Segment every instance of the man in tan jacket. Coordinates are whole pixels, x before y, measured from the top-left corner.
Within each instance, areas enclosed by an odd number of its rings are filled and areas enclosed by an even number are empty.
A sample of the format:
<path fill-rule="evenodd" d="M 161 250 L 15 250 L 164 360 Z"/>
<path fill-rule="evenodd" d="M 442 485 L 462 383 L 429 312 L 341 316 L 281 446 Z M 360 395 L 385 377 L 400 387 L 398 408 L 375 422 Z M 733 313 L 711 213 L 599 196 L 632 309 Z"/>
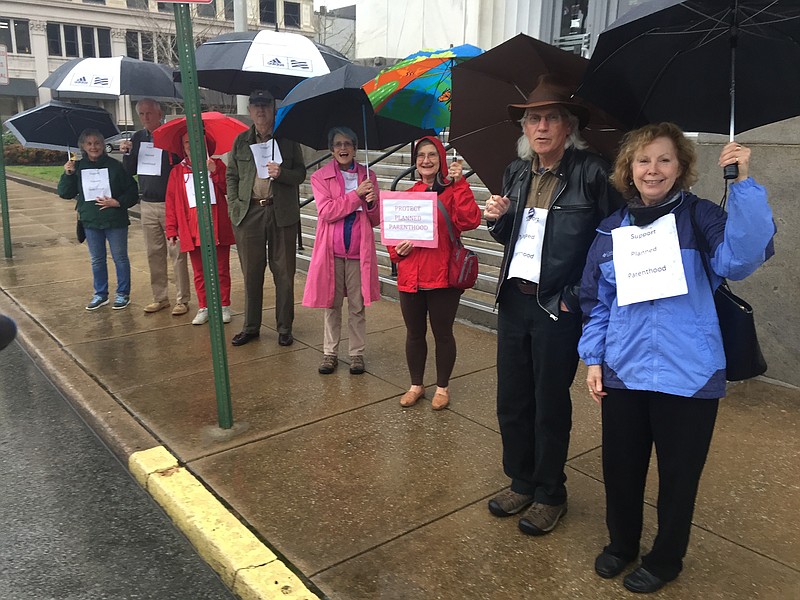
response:
<path fill-rule="evenodd" d="M 231 339 L 234 346 L 241 346 L 259 337 L 262 318 L 264 274 L 268 264 L 276 289 L 276 317 L 279 345 L 286 346 L 293 344 L 292 327 L 294 315 L 294 277 L 296 268 L 295 239 L 300 216 L 299 203 L 299 185 L 305 180 L 306 172 L 301 147 L 294 141 L 273 139 L 272 134 L 275 112 L 274 98 L 267 90 L 256 90 L 250 96 L 248 110 L 254 125 L 237 137 L 229 156 L 227 175 L 227 200 L 245 284 L 245 317 L 243 329 Z"/>

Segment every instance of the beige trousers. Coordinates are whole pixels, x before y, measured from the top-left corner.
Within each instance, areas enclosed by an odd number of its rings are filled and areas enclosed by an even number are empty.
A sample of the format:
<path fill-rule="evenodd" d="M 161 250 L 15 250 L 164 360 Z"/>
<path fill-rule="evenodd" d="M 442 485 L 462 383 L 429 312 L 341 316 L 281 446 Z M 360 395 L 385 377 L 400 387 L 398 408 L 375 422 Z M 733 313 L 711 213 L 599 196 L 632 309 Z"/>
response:
<path fill-rule="evenodd" d="M 348 302 L 349 356 L 363 356 L 365 347 L 366 328 L 365 309 L 361 287 L 361 266 L 360 261 L 336 257 L 334 265 L 335 292 L 332 308 L 324 310 L 324 331 L 323 350 L 324 354 L 337 355 L 341 334 L 343 300 L 346 292 Z"/>
<path fill-rule="evenodd" d="M 180 252 L 178 244 L 171 246 L 166 242 L 165 221 L 165 202 L 147 202 L 141 201 L 140 206 L 141 221 L 147 255 L 154 302 L 169 300 L 168 287 L 167 256 L 173 267 L 173 271 L 177 293 L 176 303 L 188 303 L 191 296 L 190 280 L 188 270 L 188 262 L 185 253 Z"/>

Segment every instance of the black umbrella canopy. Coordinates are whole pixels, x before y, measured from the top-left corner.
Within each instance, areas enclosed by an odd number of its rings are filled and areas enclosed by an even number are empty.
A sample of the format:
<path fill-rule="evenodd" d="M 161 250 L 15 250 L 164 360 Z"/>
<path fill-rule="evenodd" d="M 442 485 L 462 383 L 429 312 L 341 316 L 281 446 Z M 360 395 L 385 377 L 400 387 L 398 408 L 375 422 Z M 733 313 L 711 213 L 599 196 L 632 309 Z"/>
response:
<path fill-rule="evenodd" d="M 39 148 L 68 151 L 77 149 L 79 136 L 86 129 L 98 129 L 105 139 L 119 135 L 119 131 L 110 114 L 101 108 L 55 101 L 51 101 L 44 104 L 25 111 L 7 120 L 5 124 L 25 147 Z"/>
<path fill-rule="evenodd" d="M 58 67 L 40 86 L 52 90 L 57 93 L 66 92 L 117 96 L 128 95 L 138 98 L 148 97 L 158 100 L 177 100 L 182 98 L 180 91 L 173 81 L 171 68 L 161 64 L 124 57 L 112 57 L 108 58 L 79 58 L 71 60 Z"/>
<path fill-rule="evenodd" d="M 800 0 L 652 0 L 635 7 L 601 33 L 578 95 L 607 110 L 631 127 L 662 121 L 673 121 L 686 130 L 719 133 L 734 133 L 800 115 L 800 42 Z"/>
<path fill-rule="evenodd" d="M 347 126 L 358 135 L 360 148 L 380 149 L 409 142 L 425 135 L 432 135 L 436 132 L 375 115 L 371 103 L 361 86 L 375 77 L 380 70 L 371 67 L 349 64 L 329 74 L 307 79 L 298 84 L 284 99 L 276 118 L 276 136 L 288 138 L 315 149 L 322 150 L 328 148 L 327 132 L 334 126 Z M 363 127 L 366 120 L 366 133 Z"/>
<path fill-rule="evenodd" d="M 346 57 L 329 47 L 315 42 L 299 34 L 265 30 L 261 31 L 238 32 L 221 35 L 202 44 L 196 51 L 196 62 L 199 86 L 230 94 L 248 95 L 255 89 L 268 89 L 277 98 L 283 98 L 297 83 L 309 77 L 324 75 L 351 62 Z M 176 71 L 174 75 L 175 81 L 181 81 L 180 71 Z"/>
<path fill-rule="evenodd" d="M 522 103 L 536 86 L 541 75 L 548 74 L 557 75 L 562 82 L 577 87 L 589 62 L 584 58 L 523 34 L 519 35 L 453 68 L 452 75 L 452 107 L 450 131 L 450 142 L 466 160 L 493 193 L 501 193 L 502 176 L 507 165 L 516 158 L 516 142 L 521 134 L 521 125 L 509 117 L 507 104 Z M 600 153 L 612 160 L 622 133 L 608 116 L 590 107 L 592 117 L 588 126 L 580 133 Z"/>

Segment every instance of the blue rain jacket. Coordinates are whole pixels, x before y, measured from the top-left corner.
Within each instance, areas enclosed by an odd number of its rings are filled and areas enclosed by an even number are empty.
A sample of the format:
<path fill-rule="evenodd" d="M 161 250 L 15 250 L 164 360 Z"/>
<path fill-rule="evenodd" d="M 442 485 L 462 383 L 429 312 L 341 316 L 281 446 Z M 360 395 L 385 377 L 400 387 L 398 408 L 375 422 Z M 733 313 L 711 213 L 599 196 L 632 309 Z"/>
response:
<path fill-rule="evenodd" d="M 707 239 L 711 252 L 710 263 L 715 290 L 723 278 L 742 280 L 753 272 L 774 253 L 773 238 L 776 229 L 767 200 L 766 190 L 751 178 L 731 185 L 727 213 L 713 203 L 685 191 L 674 210 L 688 294 L 618 307 L 611 230 L 630 224 L 627 206 L 599 223 L 597 236 L 590 249 L 582 279 L 580 298 L 584 317 L 584 329 L 578 347 L 580 356 L 587 365 L 603 365 L 603 387 L 655 391 L 687 397 L 718 398 L 725 395 L 725 356 L 712 290 L 705 272 L 691 223 L 690 206 L 697 201 L 696 222 Z"/>

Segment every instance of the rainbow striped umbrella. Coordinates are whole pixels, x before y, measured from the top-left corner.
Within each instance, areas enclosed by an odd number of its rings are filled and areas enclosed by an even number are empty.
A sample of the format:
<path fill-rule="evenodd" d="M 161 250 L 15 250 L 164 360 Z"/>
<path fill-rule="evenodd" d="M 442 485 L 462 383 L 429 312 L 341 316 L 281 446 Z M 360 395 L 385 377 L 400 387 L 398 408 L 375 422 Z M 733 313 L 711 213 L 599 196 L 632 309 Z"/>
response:
<path fill-rule="evenodd" d="M 451 70 L 453 66 L 477 56 L 483 52 L 480 48 L 467 44 L 448 49 L 418 52 L 407 57 L 395 65 L 383 71 L 373 80 L 362 86 L 369 98 L 377 115 L 420 127 L 424 129 L 434 129 L 441 130 L 449 125 L 452 84 L 451 79 Z"/>

